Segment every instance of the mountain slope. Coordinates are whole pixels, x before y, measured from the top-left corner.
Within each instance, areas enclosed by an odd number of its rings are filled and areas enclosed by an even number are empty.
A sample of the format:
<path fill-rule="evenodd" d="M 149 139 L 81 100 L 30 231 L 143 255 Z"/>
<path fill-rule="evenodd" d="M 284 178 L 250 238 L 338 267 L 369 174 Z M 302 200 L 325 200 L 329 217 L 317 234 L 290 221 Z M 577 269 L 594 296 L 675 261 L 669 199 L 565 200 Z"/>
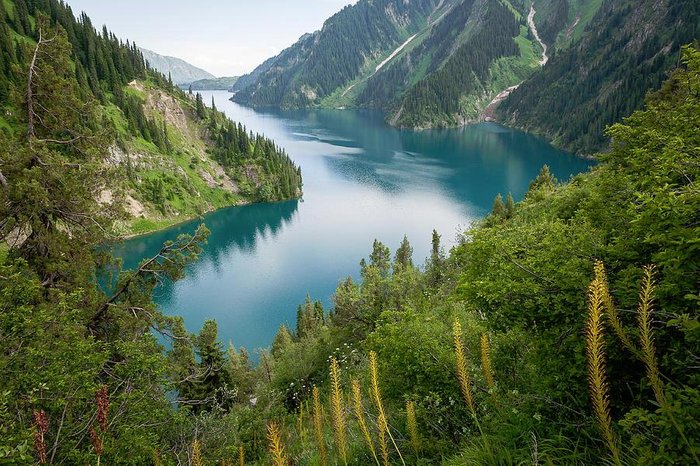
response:
<path fill-rule="evenodd" d="M 193 82 L 204 79 L 215 79 L 214 75 L 202 69 L 190 64 L 179 58 L 161 55 L 148 49 L 140 48 L 141 52 L 143 53 L 144 57 L 151 67 L 167 76 L 170 75 L 174 84 L 179 85 Z"/>
<path fill-rule="evenodd" d="M 361 74 L 374 68 L 407 39 L 424 27 L 430 16 L 442 2 L 437 0 L 415 0 L 408 2 L 401 0 L 380 0 L 372 1 L 362 0 L 356 4 L 347 7 L 326 21 L 321 30 L 301 37 L 298 42 L 272 59 L 267 61 L 251 74 L 251 79 L 243 77 L 236 88 L 236 101 L 255 106 L 305 107 L 318 104 L 321 100 Z"/>
<path fill-rule="evenodd" d="M 99 34 L 84 13 L 77 21 L 68 5 L 58 1 L 0 1 L 0 42 L 2 49 L 0 64 L 0 134 L 3 140 L 22 145 L 27 143 L 28 128 L 46 126 L 46 140 L 61 141 L 67 137 L 61 119 L 76 118 L 85 124 L 85 131 L 100 133 L 85 140 L 95 140 L 95 162 L 106 175 L 104 186 L 95 195 L 102 203 L 125 211 L 125 216 L 114 224 L 119 234 L 143 232 L 197 216 L 213 209 L 246 202 L 281 200 L 300 196 L 302 176 L 286 154 L 271 141 L 236 124 L 214 109 L 206 108 L 200 95 L 189 95 L 172 85 L 166 77 L 148 67 L 140 50 L 133 44 L 121 41 L 105 29 Z M 58 85 L 70 87 L 75 94 L 68 103 L 45 115 L 39 114 L 68 96 L 51 94 Z M 30 63 L 35 67 L 31 97 L 24 91 L 28 86 Z M 0 163 L 10 167 L 17 156 L 10 153 L 0 156 Z M 55 34 L 61 41 L 39 40 L 49 34 Z M 37 111 L 27 111 L 30 100 Z M 68 140 L 81 141 L 82 136 Z"/>
<path fill-rule="evenodd" d="M 398 96 L 391 108 L 390 121 L 398 126 L 417 127 L 452 126 L 479 119 L 483 108 L 501 91 L 522 81 L 539 67 L 540 50 L 536 45 L 527 25 L 525 11 L 522 6 L 493 0 L 464 1 L 434 29 L 426 42 L 410 56 L 395 64 L 396 70 L 387 70 L 386 75 L 394 71 L 395 76 L 408 75 L 414 83 L 409 81 L 405 92 Z M 424 77 L 412 70 L 410 64 L 426 58 L 433 57 L 429 62 Z M 382 76 L 376 76 L 375 81 L 392 81 Z M 372 81 L 367 88 L 376 84 Z"/>
<path fill-rule="evenodd" d="M 528 24 L 529 2 L 492 0 L 455 0 L 402 2 L 361 0 L 354 6 L 345 9 L 327 21 L 321 31 L 303 36 L 296 44 L 266 62 L 248 76 L 242 77 L 234 88 L 236 101 L 254 106 L 309 107 L 371 107 L 388 111 L 392 124 L 409 127 L 448 126 L 481 119 L 484 108 L 502 91 L 521 82 L 538 69 L 542 50 Z M 365 20 L 371 13 L 372 21 Z"/>
<path fill-rule="evenodd" d="M 604 135 L 605 127 L 641 107 L 647 90 L 658 88 L 669 70 L 677 64 L 681 45 L 700 39 L 700 3 L 692 0 L 657 0 L 627 1 L 607 0 L 602 6 L 578 41 L 569 48 L 557 51 L 550 63 L 520 86 L 498 109 L 499 118 L 507 124 L 541 134 L 560 146 L 574 152 L 590 154 L 607 146 L 608 140 Z M 548 38 L 553 45 L 564 43 L 568 38 L 546 32 Z M 565 32 L 572 29 L 573 24 L 562 28 Z"/>

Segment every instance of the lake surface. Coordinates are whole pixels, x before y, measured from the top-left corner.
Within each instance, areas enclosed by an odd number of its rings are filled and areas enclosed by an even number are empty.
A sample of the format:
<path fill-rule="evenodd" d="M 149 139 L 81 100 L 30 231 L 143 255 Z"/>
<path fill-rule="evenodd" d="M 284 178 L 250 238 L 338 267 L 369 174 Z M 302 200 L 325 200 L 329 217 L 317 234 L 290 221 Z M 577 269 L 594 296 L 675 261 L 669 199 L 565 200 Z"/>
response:
<path fill-rule="evenodd" d="M 369 254 L 375 237 L 394 250 L 406 234 L 414 249 L 414 262 L 422 263 L 429 254 L 432 229 L 438 229 L 446 249 L 455 244 L 456 234 L 489 212 L 495 195 L 511 192 L 517 201 L 526 193 L 529 183 L 545 163 L 561 181 L 588 169 L 592 163 L 558 151 L 540 139 L 490 122 L 458 129 L 417 132 L 397 130 L 385 125 L 380 114 L 352 110 L 254 111 L 229 101 L 230 94 L 224 91 L 202 92 L 205 102 L 215 101 L 218 108 L 253 131 L 274 139 L 302 169 L 305 193 L 302 200 L 228 208 L 207 215 L 203 221 L 212 232 L 200 260 L 189 267 L 186 278 L 176 283 L 166 283 L 156 291 L 155 300 L 167 314 L 182 315 L 189 330 L 197 332 L 206 319 L 217 319 L 221 341 L 251 350 L 268 346 L 282 323 L 294 328 L 297 304 L 303 303 L 307 294 L 330 307 L 332 294 L 341 278 L 359 275 L 359 260 Z M 139 261 L 156 253 L 164 241 L 195 230 L 201 220 L 123 242 L 114 248 L 127 267 L 134 268 Z"/>

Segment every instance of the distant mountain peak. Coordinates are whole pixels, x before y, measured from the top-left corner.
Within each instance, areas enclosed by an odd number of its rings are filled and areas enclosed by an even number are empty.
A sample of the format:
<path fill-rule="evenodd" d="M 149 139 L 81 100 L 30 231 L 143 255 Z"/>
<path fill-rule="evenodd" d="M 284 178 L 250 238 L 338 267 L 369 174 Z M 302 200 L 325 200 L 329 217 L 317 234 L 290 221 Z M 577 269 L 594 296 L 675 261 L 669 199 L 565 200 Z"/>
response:
<path fill-rule="evenodd" d="M 174 84 L 179 85 L 193 82 L 204 79 L 215 79 L 214 75 L 179 58 L 170 56 L 166 56 L 145 48 L 140 48 L 146 60 L 151 67 L 166 75 L 170 74 Z"/>

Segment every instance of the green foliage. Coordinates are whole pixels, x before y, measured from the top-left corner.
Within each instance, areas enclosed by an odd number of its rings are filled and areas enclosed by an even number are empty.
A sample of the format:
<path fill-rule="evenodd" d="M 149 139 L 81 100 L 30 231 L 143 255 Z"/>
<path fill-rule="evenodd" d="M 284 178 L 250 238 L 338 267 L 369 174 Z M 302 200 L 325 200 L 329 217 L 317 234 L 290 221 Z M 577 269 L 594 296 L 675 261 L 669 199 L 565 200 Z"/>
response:
<path fill-rule="evenodd" d="M 695 452 L 697 456 L 700 439 L 697 434 L 700 430 L 700 413 L 698 406 L 700 395 L 696 387 L 684 387 L 681 389 L 671 388 L 665 391 L 668 398 L 668 406 L 649 410 L 640 408 L 634 409 L 627 413 L 620 423 L 625 432 L 629 435 L 631 443 L 635 451 L 635 464 L 644 465 L 671 464 L 691 464 L 696 460 L 687 449 L 686 440 L 695 446 Z M 684 439 L 679 433 L 677 425 L 682 426 L 683 431 L 691 437 Z M 655 439 L 657 443 L 651 443 L 648 439 Z"/>
<path fill-rule="evenodd" d="M 243 125 L 234 123 L 215 109 L 207 110 L 210 132 L 215 145 L 212 154 L 213 158 L 225 168 L 232 178 L 241 183 L 242 193 L 257 201 L 274 201 L 299 197 L 302 192 L 302 180 L 300 168 L 296 167 L 287 154 L 272 141 L 259 134 L 249 133 Z M 201 95 L 197 93 L 198 103 L 201 99 Z"/>
<path fill-rule="evenodd" d="M 42 27 L 48 50 L 61 58 L 60 64 L 41 49 L 38 58 L 38 72 L 34 87 L 37 97 L 43 102 L 63 103 L 37 114 L 35 119 L 57 128 L 65 116 L 71 116 L 60 137 L 66 139 L 84 132 L 86 137 L 77 139 L 73 145 L 99 140 L 99 157 L 91 160 L 91 165 L 81 162 L 82 176 L 91 180 L 93 170 L 105 170 L 107 181 L 92 197 L 110 199 L 116 206 L 131 206 L 128 214 L 144 216 L 137 220 L 127 220 L 124 214 L 114 227 L 115 234 L 139 233 L 201 215 L 213 209 L 229 206 L 243 200 L 267 202 L 301 196 L 301 178 L 299 170 L 273 143 L 259 136 L 257 151 L 250 157 L 248 143 L 242 154 L 232 150 L 218 135 L 226 130 L 230 121 L 220 113 L 206 108 L 201 98 L 192 101 L 167 78 L 148 67 L 139 49 L 133 43 L 123 42 L 105 28 L 98 32 L 84 13 L 77 20 L 68 6 L 55 0 L 37 1 L 20 1 L 0 9 L 0 124 L 1 131 L 11 134 L 22 133 L 28 121 L 23 99 L 29 65 Z M 207 153 L 226 154 L 226 158 L 238 157 L 237 162 L 226 167 L 227 174 L 222 173 L 219 162 Z M 238 139 L 250 137 L 244 127 L 232 125 L 245 134 Z M 60 39 L 60 45 L 51 40 L 54 30 Z M 71 88 L 67 95 L 61 95 L 63 88 Z M 39 128 L 38 139 L 46 139 Z M 28 20 L 20 20 L 26 10 Z M 74 117 L 79 114 L 82 120 L 78 123 Z M 191 160 L 201 160 L 201 164 L 193 164 Z"/>
<path fill-rule="evenodd" d="M 406 240 L 394 255 L 377 240 L 368 259 L 361 262 L 361 281 L 346 279 L 337 289 L 330 317 L 320 326 L 307 325 L 303 306 L 298 324 L 304 338 L 290 339 L 283 328 L 260 383 L 266 400 L 258 413 L 286 421 L 288 447 L 302 458 L 315 458 L 315 446 L 295 428 L 308 403 L 310 385 L 320 386 L 322 395 L 328 393 L 327 366 L 330 356 L 340 360 L 343 373 L 367 385 L 367 351 L 379 353 L 379 384 L 398 450 L 409 451 L 408 433 L 401 431 L 404 401 L 414 401 L 423 442 L 422 458 L 426 463 L 459 464 L 601 464 L 599 435 L 589 403 L 583 333 L 586 310 L 586 292 L 595 258 L 609 263 L 613 299 L 621 310 L 635 308 L 642 265 L 658 263 L 658 287 L 654 304 L 658 321 L 652 328 L 662 373 L 670 378 L 666 406 L 660 407 L 648 401 L 654 397 L 643 365 L 617 341 L 607 342 L 612 427 L 623 443 L 624 461 L 634 464 L 693 463 L 697 426 L 698 379 L 691 367 L 700 342 L 697 306 L 697 190 L 693 189 L 699 171 L 692 161 L 698 144 L 698 93 L 699 52 L 689 47 L 684 52 L 684 68 L 675 73 L 661 91 L 649 98 L 647 109 L 609 130 L 616 143 L 597 168 L 560 186 L 544 166 L 521 204 L 501 200 L 491 217 L 471 229 L 446 259 L 441 253 L 439 234 L 433 236 L 433 254 L 422 273 L 408 263 L 410 246 Z M 455 318 L 462 324 L 467 366 L 476 401 L 475 418 L 461 401 L 449 326 Z M 480 338 L 488 333 L 495 386 L 490 386 L 482 374 Z M 358 462 L 371 462 L 357 425 L 350 424 L 350 437 L 358 440 L 347 452 Z M 636 321 L 622 314 L 622 324 L 636 340 Z M 328 461 L 340 460 L 332 449 Z"/>

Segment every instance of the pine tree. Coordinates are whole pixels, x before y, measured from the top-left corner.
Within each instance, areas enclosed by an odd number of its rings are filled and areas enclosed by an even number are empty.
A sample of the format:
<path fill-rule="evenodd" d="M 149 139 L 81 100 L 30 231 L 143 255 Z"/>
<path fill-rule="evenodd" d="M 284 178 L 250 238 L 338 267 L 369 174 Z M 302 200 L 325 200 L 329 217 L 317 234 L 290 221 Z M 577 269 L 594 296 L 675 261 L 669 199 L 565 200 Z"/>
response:
<path fill-rule="evenodd" d="M 201 119 L 204 119 L 206 115 L 205 107 L 203 101 L 202 95 L 200 93 L 196 93 L 196 112 L 197 116 Z"/>
<path fill-rule="evenodd" d="M 25 35 L 32 35 L 32 31 L 31 24 L 29 17 L 29 12 L 28 7 L 25 0 L 15 0 L 15 7 L 13 23 L 16 31 L 20 34 Z"/>
<path fill-rule="evenodd" d="M 398 249 L 396 250 L 394 262 L 394 268 L 395 272 L 397 272 L 411 268 L 413 266 L 412 259 L 413 249 L 410 244 L 406 236 L 405 235 Z"/>
<path fill-rule="evenodd" d="M 533 191 L 541 187 L 551 188 L 556 185 L 557 180 L 556 179 L 551 172 L 547 164 L 545 164 L 541 169 L 536 178 L 530 183 L 529 188 L 529 192 Z"/>
<path fill-rule="evenodd" d="M 381 275 L 385 276 L 389 273 L 390 261 L 391 257 L 389 248 L 387 247 L 379 241 L 375 239 L 373 245 L 373 250 L 370 256 L 370 264 L 376 268 L 380 273 Z"/>
<path fill-rule="evenodd" d="M 82 102 L 71 62 L 71 48 L 64 30 L 51 26 L 49 18 L 38 13 L 37 22 L 38 40 L 31 53 L 37 58 L 22 71 L 22 82 L 19 88 L 30 90 L 16 96 L 15 108 L 22 110 L 18 114 L 19 120 L 27 126 L 24 135 L 4 140 L 4 152 L 3 176 L 7 179 L 6 200 L 0 207 L 0 217 L 7 220 L 0 224 L 0 239 L 5 239 L 14 231 L 26 232 L 26 240 L 12 248 L 11 254 L 24 258 L 39 275 L 46 286 L 56 286 L 62 281 L 75 281 L 81 273 L 90 274 L 97 262 L 91 246 L 103 239 L 114 213 L 108 206 L 100 206 L 96 201 L 105 181 L 99 160 L 106 152 L 106 138 L 91 128 L 96 128 L 94 102 Z"/>
<path fill-rule="evenodd" d="M 491 215 L 496 218 L 501 219 L 505 217 L 506 212 L 505 208 L 501 194 L 498 194 L 494 200 Z"/>
<path fill-rule="evenodd" d="M 511 218 L 514 216 L 515 212 L 515 205 L 514 200 L 511 193 L 509 192 L 506 199 L 505 210 L 505 218 Z"/>
<path fill-rule="evenodd" d="M 193 401 L 197 401 L 192 408 L 195 413 L 207 412 L 218 407 L 226 408 L 233 401 L 227 392 L 227 388 L 232 387 L 230 375 L 227 369 L 226 356 L 218 339 L 218 328 L 216 322 L 208 319 L 204 324 L 197 338 L 196 347 L 199 358 L 198 371 L 199 377 L 192 388 Z"/>
<path fill-rule="evenodd" d="M 282 325 L 279 329 L 277 334 L 274 339 L 271 348 L 271 353 L 273 357 L 277 357 L 282 354 L 284 350 L 290 346 L 293 340 L 290 332 L 286 325 Z"/>

